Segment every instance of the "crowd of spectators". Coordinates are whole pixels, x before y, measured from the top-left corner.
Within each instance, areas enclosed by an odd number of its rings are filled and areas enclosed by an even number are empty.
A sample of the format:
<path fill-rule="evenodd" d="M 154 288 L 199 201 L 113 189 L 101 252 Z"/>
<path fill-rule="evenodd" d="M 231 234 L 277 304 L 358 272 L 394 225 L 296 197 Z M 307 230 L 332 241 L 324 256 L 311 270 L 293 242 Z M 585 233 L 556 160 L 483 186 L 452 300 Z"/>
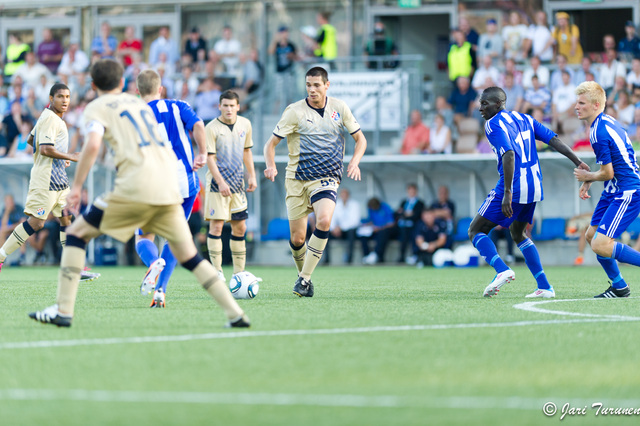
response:
<path fill-rule="evenodd" d="M 565 142 L 579 149 L 590 149 L 585 129 L 574 114 L 575 87 L 583 81 L 597 81 L 606 91 L 608 99 L 606 113 L 614 117 L 624 125 L 632 141 L 640 142 L 640 96 L 640 39 L 636 33 L 636 25 L 632 20 L 625 23 L 625 37 L 617 41 L 613 35 L 605 34 L 601 51 L 585 52 L 582 46 L 578 27 L 567 12 L 556 12 L 554 25 L 550 26 L 545 11 L 536 11 L 530 25 L 525 24 L 528 18 L 516 11 L 510 11 L 504 26 L 500 29 L 495 18 L 486 19 L 484 32 L 479 33 L 470 26 L 468 18 L 460 18 L 458 27 L 451 30 L 451 42 L 447 56 L 448 74 L 452 85 L 447 97 L 438 97 L 436 107 L 427 124 L 417 120 L 419 112 L 413 111 L 403 139 L 401 154 L 433 154 L 454 152 L 470 152 L 467 145 L 458 144 L 463 127 L 467 128 L 469 120 L 483 122 L 478 112 L 478 98 L 484 89 L 491 86 L 503 87 L 507 95 L 506 109 L 530 114 L 564 138 Z M 477 142 L 471 152 L 486 152 L 487 145 L 480 125 L 471 128 L 478 128 Z M 453 111 L 453 120 L 448 122 L 442 111 Z"/>

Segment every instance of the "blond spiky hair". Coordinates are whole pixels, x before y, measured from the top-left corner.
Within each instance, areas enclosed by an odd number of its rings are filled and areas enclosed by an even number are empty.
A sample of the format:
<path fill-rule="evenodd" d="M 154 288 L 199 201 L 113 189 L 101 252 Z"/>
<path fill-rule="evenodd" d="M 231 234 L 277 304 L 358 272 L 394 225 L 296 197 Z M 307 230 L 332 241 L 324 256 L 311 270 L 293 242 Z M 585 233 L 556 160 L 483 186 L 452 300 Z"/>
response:
<path fill-rule="evenodd" d="M 593 81 L 585 81 L 579 85 L 575 90 L 576 96 L 585 95 L 589 102 L 593 104 L 599 104 L 603 111 L 606 103 L 606 94 L 603 88 L 597 83 Z"/>

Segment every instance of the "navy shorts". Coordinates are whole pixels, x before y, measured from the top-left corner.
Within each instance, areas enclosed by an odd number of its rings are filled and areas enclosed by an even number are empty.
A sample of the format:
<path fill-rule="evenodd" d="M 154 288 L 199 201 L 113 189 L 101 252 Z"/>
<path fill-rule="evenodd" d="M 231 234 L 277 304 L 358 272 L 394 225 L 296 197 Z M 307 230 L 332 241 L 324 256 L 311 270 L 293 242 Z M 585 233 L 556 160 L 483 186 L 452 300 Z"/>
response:
<path fill-rule="evenodd" d="M 515 221 L 525 222 L 531 224 L 533 219 L 536 203 L 522 204 L 512 203 L 513 215 L 509 218 L 505 217 L 502 211 L 502 197 L 492 190 L 478 210 L 479 215 L 492 222 L 507 228 Z"/>

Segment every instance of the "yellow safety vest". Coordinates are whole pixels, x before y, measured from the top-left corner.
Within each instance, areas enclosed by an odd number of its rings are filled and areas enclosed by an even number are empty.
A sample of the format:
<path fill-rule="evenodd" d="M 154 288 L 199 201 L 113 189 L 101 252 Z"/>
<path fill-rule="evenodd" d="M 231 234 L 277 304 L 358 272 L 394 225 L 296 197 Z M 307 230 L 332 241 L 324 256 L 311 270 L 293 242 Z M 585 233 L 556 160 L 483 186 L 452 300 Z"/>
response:
<path fill-rule="evenodd" d="M 315 52 L 316 56 L 320 56 L 327 60 L 334 60 L 337 56 L 337 51 L 336 28 L 329 24 L 324 24 L 321 28 L 324 32 L 324 38 L 319 47 Z"/>
<path fill-rule="evenodd" d="M 7 46 L 6 52 L 7 62 L 5 65 L 4 72 L 6 76 L 10 76 L 14 74 L 17 68 L 25 62 L 24 59 L 20 61 L 15 62 L 22 54 L 29 51 L 30 49 L 29 45 L 23 43 L 19 45 L 11 45 Z"/>
<path fill-rule="evenodd" d="M 471 44 L 465 41 L 461 47 L 456 44 L 452 45 L 448 54 L 449 80 L 454 81 L 458 76 L 463 76 L 467 77 L 470 76 L 472 68 L 471 51 Z"/>

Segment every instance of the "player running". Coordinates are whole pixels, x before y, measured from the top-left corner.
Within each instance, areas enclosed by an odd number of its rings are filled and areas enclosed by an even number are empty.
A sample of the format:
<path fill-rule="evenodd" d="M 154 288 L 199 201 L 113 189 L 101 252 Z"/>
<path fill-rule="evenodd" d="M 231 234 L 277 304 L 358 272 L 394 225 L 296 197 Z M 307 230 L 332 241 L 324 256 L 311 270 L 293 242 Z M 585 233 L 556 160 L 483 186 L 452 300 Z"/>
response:
<path fill-rule="evenodd" d="M 196 170 L 206 165 L 206 146 L 203 120 L 199 118 L 188 103 L 180 100 L 161 99 L 162 86 L 159 74 L 153 70 L 144 70 L 138 76 L 136 80 L 138 91 L 145 102 L 151 107 L 159 124 L 159 131 L 164 140 L 169 141 L 178 159 L 177 166 L 180 192 L 183 199 L 182 205 L 185 217 L 189 219 L 195 199 L 199 191 L 199 182 Z M 175 268 L 177 261 L 171 251 L 168 242 L 164 244 L 160 255 L 154 242 L 155 234 L 143 234 L 140 229 L 136 233 L 136 251 L 143 262 L 149 268 L 141 284 L 140 291 L 143 295 L 154 293 L 150 307 L 164 308 L 167 284 Z M 192 131 L 199 152 L 195 157 L 188 131 Z"/>

